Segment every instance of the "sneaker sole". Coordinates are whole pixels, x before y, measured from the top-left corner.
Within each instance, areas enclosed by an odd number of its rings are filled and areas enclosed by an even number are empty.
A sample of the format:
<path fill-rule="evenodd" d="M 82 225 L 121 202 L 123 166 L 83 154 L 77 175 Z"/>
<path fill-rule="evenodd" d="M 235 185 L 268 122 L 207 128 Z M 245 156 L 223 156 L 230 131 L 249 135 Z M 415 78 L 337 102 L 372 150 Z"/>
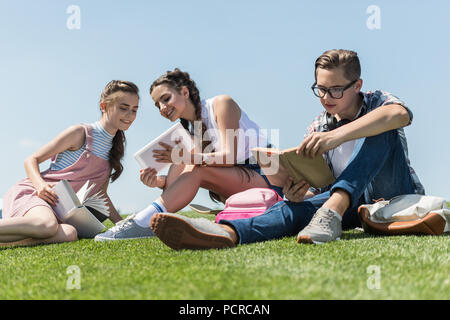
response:
<path fill-rule="evenodd" d="M 176 216 L 160 213 L 154 214 L 150 222 L 150 227 L 157 237 L 165 244 L 174 250 L 189 249 L 215 249 L 236 247 L 231 239 L 226 237 L 202 232 L 198 230 L 185 220 Z"/>
<path fill-rule="evenodd" d="M 327 242 L 324 242 L 313 240 L 308 236 L 306 236 L 302 235 L 304 236 L 299 236 L 297 239 L 297 243 L 315 244 L 323 244 Z M 340 238 L 339 237 L 334 240 L 336 241 L 340 240 Z"/>
<path fill-rule="evenodd" d="M 130 240 L 146 239 L 155 238 L 150 236 L 151 237 L 144 237 L 126 238 L 103 238 L 105 237 L 94 238 L 94 241 L 101 242 L 115 241 Z"/>

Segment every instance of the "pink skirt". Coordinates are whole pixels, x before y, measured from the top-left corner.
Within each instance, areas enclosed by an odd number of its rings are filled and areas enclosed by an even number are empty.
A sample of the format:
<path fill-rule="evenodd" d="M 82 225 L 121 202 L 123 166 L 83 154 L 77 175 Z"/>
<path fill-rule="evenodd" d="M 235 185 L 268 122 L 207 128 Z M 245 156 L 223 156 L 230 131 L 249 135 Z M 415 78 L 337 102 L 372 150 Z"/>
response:
<path fill-rule="evenodd" d="M 24 179 L 20 181 L 9 190 L 4 197 L 3 201 L 2 218 L 21 217 L 25 215 L 31 208 L 38 206 L 44 206 L 52 209 L 50 205 L 44 200 L 38 197 L 36 193 L 36 190 L 29 179 Z"/>
<path fill-rule="evenodd" d="M 45 181 L 56 183 L 63 179 L 67 179 L 76 193 L 87 180 L 96 185 L 91 194 L 93 194 L 101 189 L 102 186 L 107 180 L 111 171 L 109 162 L 93 154 L 93 148 L 92 127 L 84 124 L 86 133 L 86 149 L 75 163 L 64 169 L 55 171 L 48 170 L 41 172 L 41 176 Z M 34 186 L 29 178 L 21 180 L 12 187 L 5 195 L 3 201 L 3 209 L 2 214 L 3 218 L 20 217 L 24 216 L 29 210 L 37 206 L 44 206 L 53 209 L 45 200 L 38 197 Z"/>

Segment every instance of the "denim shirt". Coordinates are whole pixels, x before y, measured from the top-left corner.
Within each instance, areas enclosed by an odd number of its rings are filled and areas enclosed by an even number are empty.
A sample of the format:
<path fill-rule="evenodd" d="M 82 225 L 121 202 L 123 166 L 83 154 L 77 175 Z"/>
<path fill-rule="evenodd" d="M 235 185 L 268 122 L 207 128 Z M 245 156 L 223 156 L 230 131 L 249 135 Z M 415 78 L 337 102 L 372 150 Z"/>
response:
<path fill-rule="evenodd" d="M 363 115 L 379 107 L 394 104 L 402 105 L 408 112 L 410 119 L 409 126 L 411 123 L 413 118 L 413 114 L 403 101 L 390 93 L 380 90 L 375 91 L 361 92 L 363 96 L 363 101 L 361 115 Z M 415 194 L 425 194 L 425 191 L 415 171 L 412 167 L 408 155 L 408 150 L 406 136 L 403 128 L 398 128 L 397 131 L 402 145 L 413 182 L 415 187 Z M 321 114 L 316 117 L 308 128 L 304 138 L 305 138 L 315 132 L 321 132 L 325 131 L 326 119 L 326 111 L 324 110 Z M 320 188 L 321 189 L 310 188 L 310 190 L 316 194 L 324 192 L 330 189 L 330 187 Z M 370 184 L 367 188 L 369 193 L 372 188 Z"/>

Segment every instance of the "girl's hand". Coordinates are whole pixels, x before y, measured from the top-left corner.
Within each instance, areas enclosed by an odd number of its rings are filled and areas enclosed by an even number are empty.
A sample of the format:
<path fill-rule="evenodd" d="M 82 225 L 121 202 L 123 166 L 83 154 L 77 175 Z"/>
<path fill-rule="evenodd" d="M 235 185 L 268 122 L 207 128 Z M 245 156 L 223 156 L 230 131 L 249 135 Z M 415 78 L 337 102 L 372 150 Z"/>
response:
<path fill-rule="evenodd" d="M 310 186 L 306 181 L 302 180 L 300 181 L 296 184 L 293 183 L 293 178 L 289 177 L 288 181 L 286 183 L 283 188 L 283 192 L 287 199 L 292 202 L 302 202 L 304 199 L 306 192 L 309 190 Z"/>
<path fill-rule="evenodd" d="M 180 141 L 176 141 L 176 145 L 173 147 L 165 143 L 161 142 L 159 144 L 166 149 L 162 150 L 153 150 L 153 156 L 157 162 L 165 163 L 184 164 L 190 164 L 191 160 L 192 154 L 186 151 Z"/>
<path fill-rule="evenodd" d="M 56 184 L 54 183 L 42 182 L 36 189 L 36 195 L 40 198 L 44 200 L 48 203 L 53 206 L 57 206 L 56 205 L 58 198 L 56 194 L 53 189 L 53 186 Z"/>
<path fill-rule="evenodd" d="M 156 160 L 157 162 L 166 163 L 172 163 L 172 153 L 173 147 L 165 143 L 161 142 L 159 144 L 165 149 L 161 150 L 154 150 L 153 153 L 154 153 L 153 156 Z"/>
<path fill-rule="evenodd" d="M 163 189 L 166 183 L 166 176 L 158 176 L 156 175 L 157 173 L 155 169 L 149 168 L 145 168 L 147 169 L 141 169 L 140 172 L 140 179 L 142 183 L 151 188 L 157 187 Z"/>
<path fill-rule="evenodd" d="M 297 149 L 296 153 L 298 154 L 302 153 L 306 157 L 313 158 L 324 153 L 329 150 L 334 149 L 342 143 L 336 134 L 332 131 L 328 132 L 315 132 L 303 140 L 303 141 Z"/>

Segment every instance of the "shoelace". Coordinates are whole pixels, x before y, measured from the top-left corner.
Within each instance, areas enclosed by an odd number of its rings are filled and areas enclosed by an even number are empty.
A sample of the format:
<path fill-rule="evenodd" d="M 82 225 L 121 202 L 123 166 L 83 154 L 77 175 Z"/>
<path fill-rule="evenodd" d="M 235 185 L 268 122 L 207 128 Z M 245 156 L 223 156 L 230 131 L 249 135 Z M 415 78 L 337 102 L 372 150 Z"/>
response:
<path fill-rule="evenodd" d="M 328 215 L 320 213 L 321 214 L 315 214 L 312 219 L 310 225 L 311 227 L 316 226 L 314 227 L 319 227 L 320 229 L 325 230 L 329 227 L 330 224 L 332 219 Z"/>
<path fill-rule="evenodd" d="M 135 214 L 129 216 L 125 219 L 120 221 L 114 226 L 110 229 L 113 232 L 117 232 L 123 229 L 131 223 L 131 221 L 130 220 L 134 218 Z"/>

